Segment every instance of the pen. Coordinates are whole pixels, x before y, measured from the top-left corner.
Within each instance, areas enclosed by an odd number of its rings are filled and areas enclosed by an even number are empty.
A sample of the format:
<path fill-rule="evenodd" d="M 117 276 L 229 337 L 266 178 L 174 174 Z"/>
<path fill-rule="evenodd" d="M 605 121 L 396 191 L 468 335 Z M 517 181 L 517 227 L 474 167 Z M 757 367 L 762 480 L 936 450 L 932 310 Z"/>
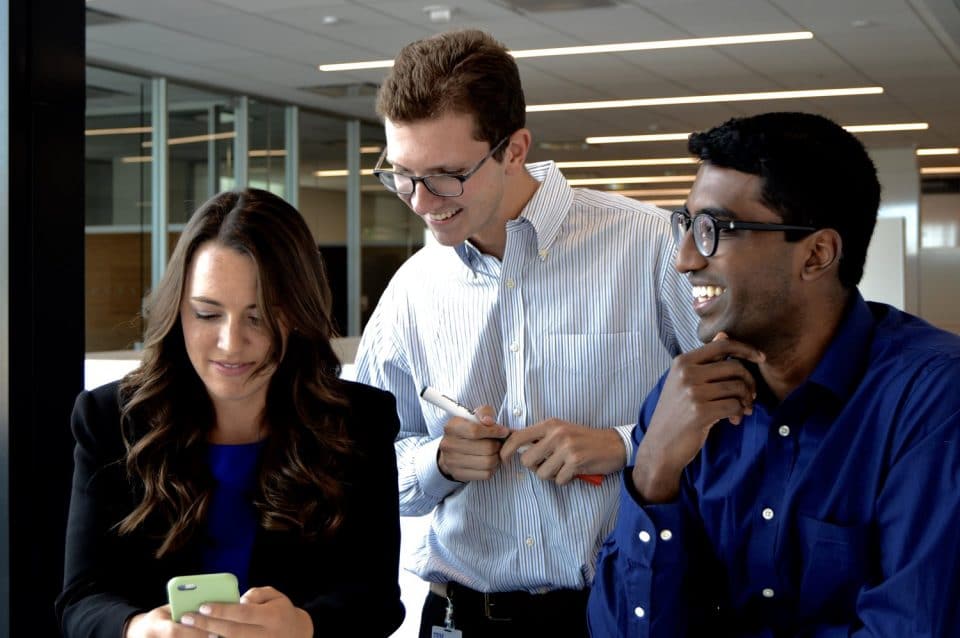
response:
<path fill-rule="evenodd" d="M 482 423 L 472 410 L 467 408 L 454 399 L 445 395 L 438 390 L 429 386 L 425 386 L 421 391 L 420 396 L 427 402 L 443 410 L 447 413 L 453 416 L 457 416 L 479 424 Z M 577 478 L 593 485 L 600 485 L 603 481 L 603 475 L 587 474 L 576 474 Z M 522 446 L 517 450 L 519 454 L 527 450 L 527 446 Z"/>

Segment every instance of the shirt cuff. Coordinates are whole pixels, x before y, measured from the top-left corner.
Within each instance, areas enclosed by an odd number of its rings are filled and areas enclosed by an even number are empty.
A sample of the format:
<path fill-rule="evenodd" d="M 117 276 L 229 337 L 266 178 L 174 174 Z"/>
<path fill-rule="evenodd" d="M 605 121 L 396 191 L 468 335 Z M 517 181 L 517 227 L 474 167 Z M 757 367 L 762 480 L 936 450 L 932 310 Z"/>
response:
<path fill-rule="evenodd" d="M 429 497 L 440 501 L 463 484 L 460 482 L 447 479 L 439 470 L 437 459 L 441 437 L 437 437 L 423 445 L 417 450 L 415 466 L 417 478 L 422 492 Z"/>
<path fill-rule="evenodd" d="M 652 567 L 679 563 L 683 557 L 682 544 L 683 532 L 683 507 L 679 499 L 665 504 L 646 504 L 634 488 L 632 477 L 633 466 L 629 466 L 623 470 L 623 482 L 619 519 L 614 532 L 617 537 L 618 546 L 626 552 L 629 558 L 646 567 Z"/>
<path fill-rule="evenodd" d="M 632 435 L 635 424 L 628 424 L 626 425 L 616 426 L 615 429 L 622 439 L 625 451 L 625 458 L 624 465 L 627 466 L 631 465 L 634 459 L 635 452 L 632 437 Z"/>

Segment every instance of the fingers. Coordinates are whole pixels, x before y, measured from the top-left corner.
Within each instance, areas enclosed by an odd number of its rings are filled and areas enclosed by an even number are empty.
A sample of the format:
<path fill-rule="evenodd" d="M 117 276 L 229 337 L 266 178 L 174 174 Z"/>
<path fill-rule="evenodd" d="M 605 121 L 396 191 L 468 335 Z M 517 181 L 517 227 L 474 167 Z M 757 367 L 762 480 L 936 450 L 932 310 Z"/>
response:
<path fill-rule="evenodd" d="M 492 407 L 488 405 L 477 407 L 474 411 L 475 416 L 485 425 L 496 425 L 496 413 Z"/>
<path fill-rule="evenodd" d="M 496 423 L 490 413 L 484 412 L 482 416 L 478 415 L 484 422 L 478 423 L 459 417 L 451 417 L 444 426 L 444 435 L 468 440 L 489 439 L 504 439 L 510 434 L 509 429 Z"/>
<path fill-rule="evenodd" d="M 439 462 L 441 470 L 446 474 L 461 482 L 481 480 L 487 480 L 494 475 L 500 464 L 500 460 L 496 449 L 490 454 L 478 455 L 474 454 L 444 451 L 441 440 L 441 446 Z"/>
<path fill-rule="evenodd" d="M 675 359 L 684 362 L 695 364 L 721 360 L 730 358 L 747 360 L 760 365 L 765 359 L 765 355 L 754 347 L 739 341 L 729 339 L 724 333 L 718 333 L 714 340 L 695 350 L 680 355 Z"/>
<path fill-rule="evenodd" d="M 508 437 L 504 440 L 500 450 L 500 459 L 505 462 L 518 452 L 520 448 L 534 444 L 544 437 L 546 430 L 546 422 L 542 422 L 523 429 L 510 431 Z"/>
<path fill-rule="evenodd" d="M 254 587 L 249 589 L 241 596 L 240 601 L 243 604 L 259 604 L 268 602 L 275 599 L 283 597 L 283 594 L 274 588 L 269 586 L 264 587 Z"/>

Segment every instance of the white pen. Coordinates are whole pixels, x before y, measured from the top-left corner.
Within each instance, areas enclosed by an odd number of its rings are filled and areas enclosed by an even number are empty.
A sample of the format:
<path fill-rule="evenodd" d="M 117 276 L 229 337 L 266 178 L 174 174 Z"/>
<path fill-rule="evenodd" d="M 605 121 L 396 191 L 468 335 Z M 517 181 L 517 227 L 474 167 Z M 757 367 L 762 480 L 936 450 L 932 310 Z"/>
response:
<path fill-rule="evenodd" d="M 463 418 L 479 424 L 481 422 L 474 412 L 456 401 L 456 400 L 443 394 L 438 390 L 429 386 L 425 386 L 420 393 L 421 398 L 451 415 Z"/>

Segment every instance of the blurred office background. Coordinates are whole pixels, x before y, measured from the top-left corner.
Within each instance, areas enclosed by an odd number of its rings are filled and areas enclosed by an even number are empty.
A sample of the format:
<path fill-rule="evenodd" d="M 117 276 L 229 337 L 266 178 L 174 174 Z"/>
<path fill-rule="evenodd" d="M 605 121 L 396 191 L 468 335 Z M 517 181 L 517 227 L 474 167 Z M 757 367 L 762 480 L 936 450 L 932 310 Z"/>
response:
<path fill-rule="evenodd" d="M 48 593 L 63 550 L 42 551 L 31 525 L 50 527 L 48 539 L 62 538 L 63 480 L 70 470 L 67 416 L 76 392 L 135 363 L 142 327 L 137 314 L 191 210 L 219 190 L 245 185 L 269 189 L 297 205 L 311 226 L 329 271 L 340 332 L 356 338 L 394 270 L 424 243 L 423 224 L 369 175 L 385 139 L 373 108 L 375 91 L 395 54 L 406 43 L 450 28 L 477 27 L 488 30 L 518 55 L 534 139 L 530 160 L 555 159 L 575 184 L 613 190 L 669 208 L 682 204 L 697 167 L 685 152 L 685 135 L 733 117 L 777 109 L 821 112 L 857 132 L 876 160 L 884 188 L 882 217 L 864 285 L 866 296 L 894 303 L 950 330 L 960 329 L 960 0 L 474 0 L 443 3 L 385 0 L 2 0 L 6 91 L 0 142 L 10 161 L 1 163 L 0 247 L 7 260 L 0 273 L 0 407 L 0 637 L 49 610 L 47 593 L 30 598 L 17 587 L 38 563 L 37 585 Z M 405 523 L 405 544 L 413 543 L 423 521 Z M 36 472 L 46 458 L 55 466 L 37 483 Z M 418 600 L 407 611 L 416 624 Z"/>

